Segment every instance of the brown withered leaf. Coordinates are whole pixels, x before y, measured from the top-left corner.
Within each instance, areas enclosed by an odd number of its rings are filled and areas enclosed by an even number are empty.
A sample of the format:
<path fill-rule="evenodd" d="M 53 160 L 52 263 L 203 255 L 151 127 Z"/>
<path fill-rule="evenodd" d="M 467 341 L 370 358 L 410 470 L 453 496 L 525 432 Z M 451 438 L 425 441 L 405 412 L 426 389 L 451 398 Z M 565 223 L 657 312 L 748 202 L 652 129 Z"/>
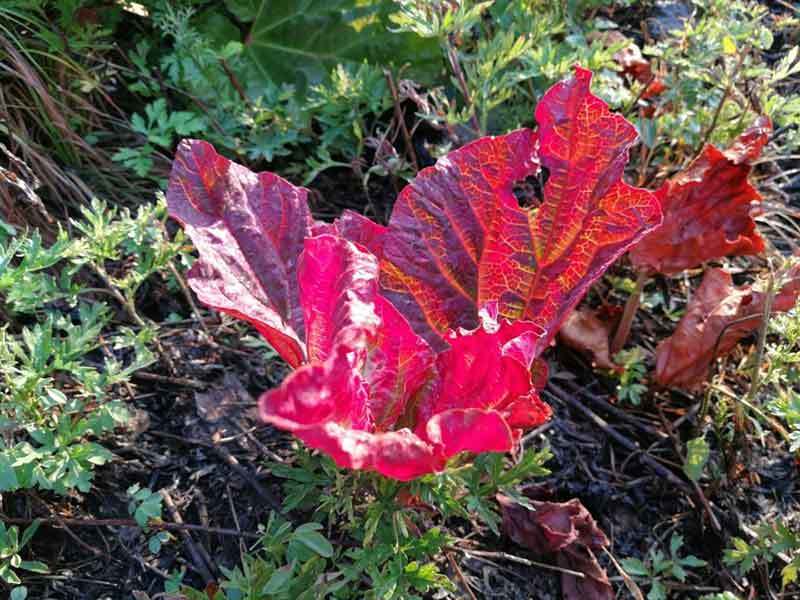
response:
<path fill-rule="evenodd" d="M 527 548 L 537 555 L 554 556 L 562 568 L 583 573 L 583 578 L 562 572 L 562 590 L 565 600 L 613 600 L 614 593 L 605 571 L 599 564 L 593 552 L 608 546 L 609 541 L 589 512 L 577 498 L 564 503 L 535 500 L 528 500 L 533 510 L 503 495 L 496 495 L 502 511 L 504 532 L 516 543 Z"/>
<path fill-rule="evenodd" d="M 733 285 L 731 275 L 723 269 L 716 268 L 707 271 L 701 284 L 693 296 L 684 315 L 672 336 L 661 342 L 657 348 L 655 380 L 659 385 L 689 389 L 697 387 L 707 378 L 710 364 L 715 358 L 723 356 L 732 351 L 739 341 L 759 329 L 762 322 L 767 294 L 750 286 L 737 287 Z M 784 283 L 772 302 L 772 312 L 786 312 L 794 307 L 800 294 L 800 263 L 778 278 Z"/>
<path fill-rule="evenodd" d="M 664 214 L 663 224 L 633 247 L 628 256 L 637 268 L 670 275 L 698 266 L 704 262 L 728 256 L 755 255 L 764 252 L 765 244 L 757 230 L 753 215 L 762 197 L 748 181 L 752 161 L 758 157 L 769 138 L 772 128 L 769 117 L 760 118 L 726 150 L 722 151 L 709 144 L 688 167 L 663 184 L 656 192 Z"/>
<path fill-rule="evenodd" d="M 601 40 L 606 47 L 614 45 L 623 45 L 612 57 L 621 69 L 621 73 L 646 86 L 640 97 L 642 99 L 650 99 L 660 95 L 667 89 L 662 79 L 657 76 L 652 67 L 652 63 L 644 57 L 640 48 L 634 41 L 615 29 L 591 33 L 587 37 L 588 41 Z"/>
<path fill-rule="evenodd" d="M 558 333 L 559 340 L 567 346 L 589 357 L 593 366 L 598 368 L 618 370 L 620 367 L 614 363 L 610 354 L 609 341 L 613 328 L 614 322 L 610 319 L 604 319 L 595 311 L 586 307 L 582 307 L 573 311 L 564 322 Z"/>

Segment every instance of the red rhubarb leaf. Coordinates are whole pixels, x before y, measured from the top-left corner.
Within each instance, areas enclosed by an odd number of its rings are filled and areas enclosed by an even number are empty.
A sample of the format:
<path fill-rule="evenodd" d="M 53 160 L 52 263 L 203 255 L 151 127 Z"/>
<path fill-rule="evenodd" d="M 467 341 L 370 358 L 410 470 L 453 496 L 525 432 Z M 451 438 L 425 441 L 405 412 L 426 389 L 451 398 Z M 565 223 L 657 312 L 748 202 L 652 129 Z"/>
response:
<path fill-rule="evenodd" d="M 361 251 L 354 244 L 332 235 L 323 235 L 305 240 L 304 249 L 299 261 L 297 274 L 306 335 L 306 348 L 309 361 L 324 360 L 339 343 L 348 342 L 352 336 L 374 336 L 381 322 L 373 306 L 378 293 L 379 268 L 377 259 L 371 254 Z"/>
<path fill-rule="evenodd" d="M 730 274 L 722 269 L 709 269 L 705 274 L 701 284 L 692 297 L 686 312 L 672 336 L 661 342 L 656 351 L 656 366 L 655 379 L 660 385 L 690 389 L 697 387 L 707 379 L 712 361 L 731 352 L 741 340 L 759 329 L 763 320 L 766 293 L 751 286 L 737 287 L 733 285 Z M 772 308 L 773 312 L 786 312 L 795 306 L 800 295 L 800 265 L 796 265 L 780 278 L 785 282 L 774 298 Z"/>
<path fill-rule="evenodd" d="M 488 314 L 482 314 L 481 326 L 473 331 L 453 332 L 448 339 L 450 347 L 437 356 L 438 379 L 430 393 L 420 401 L 417 416 L 418 427 L 424 427 L 434 416 L 458 409 L 473 409 L 496 412 L 505 418 L 509 418 L 515 428 L 538 426 L 550 417 L 550 408 L 541 401 L 535 391 L 531 371 L 535 346 L 542 333 L 533 323 L 494 321 Z M 511 448 L 513 438 L 509 429 L 507 449 Z"/>
<path fill-rule="evenodd" d="M 443 469 L 448 458 L 462 452 L 510 451 L 524 427 L 540 425 L 551 413 L 535 392 L 531 372 L 534 346 L 542 330 L 529 322 L 498 323 L 486 315 L 479 330 L 454 334 L 451 347 L 436 359 L 424 339 L 416 335 L 392 305 L 377 293 L 377 285 L 366 285 L 369 280 L 376 284 L 378 276 L 374 258 L 345 239 L 324 235 L 307 241 L 299 276 L 302 282 L 319 274 L 320 256 L 326 259 L 327 281 L 347 282 L 352 266 L 372 258 L 373 267 L 360 267 L 364 282 L 343 289 L 355 288 L 364 292 L 355 299 L 349 294 L 322 292 L 331 302 L 315 302 L 323 321 L 341 325 L 340 334 L 320 336 L 325 340 L 333 339 L 333 349 L 326 353 L 311 351 L 316 345 L 309 342 L 311 362 L 298 368 L 279 388 L 264 393 L 259 402 L 262 419 L 297 436 L 308 445 L 328 453 L 341 467 L 374 470 L 392 478 L 406 480 Z M 316 339 L 316 323 L 308 321 L 309 339 Z M 337 251 L 345 257 L 334 262 L 326 258 Z"/>
<path fill-rule="evenodd" d="M 675 274 L 708 261 L 728 256 L 761 254 L 766 248 L 753 219 L 754 207 L 762 198 L 748 181 L 752 161 L 758 157 L 771 132 L 771 123 L 767 117 L 762 117 L 749 129 L 724 153 L 712 145 L 707 145 L 700 156 L 692 162 L 688 168 L 664 183 L 657 192 L 664 215 L 664 224 L 631 249 L 630 258 L 635 266 L 666 274 Z"/>
<path fill-rule="evenodd" d="M 538 133 L 524 129 L 502 136 L 480 139 L 449 154 L 432 167 L 423 170 L 400 194 L 382 242 L 381 282 L 385 294 L 417 330 L 437 351 L 447 347 L 446 331 L 479 326 L 479 308 L 494 302 L 503 318 L 535 320 L 546 332 L 536 350 L 540 352 L 550 342 L 559 324 L 595 280 L 627 248 L 660 223 L 659 205 L 651 193 L 622 183 L 621 176 L 637 132 L 622 116 L 611 114 L 606 105 L 589 92 L 591 72 L 578 68 L 574 77 L 549 89 L 537 108 Z M 514 183 L 537 172 L 542 164 L 549 172 L 542 205 L 536 210 L 521 208 L 513 193 Z"/>
<path fill-rule="evenodd" d="M 183 140 L 178 148 L 167 192 L 167 202 L 171 216 L 180 222 L 198 250 L 200 257 L 189 272 L 189 284 L 204 304 L 251 323 L 290 365 L 297 366 L 305 359 L 303 317 L 296 274 L 297 262 L 305 239 L 311 232 L 311 218 L 306 199 L 306 191 L 271 173 L 255 173 L 218 155 L 210 144 L 195 140 Z"/>
<path fill-rule="evenodd" d="M 326 232 L 338 235 L 363 247 L 380 259 L 383 255 L 383 248 L 387 227 L 374 222 L 361 214 L 346 209 L 341 216 L 332 224 L 317 224 L 318 233 Z"/>
<path fill-rule="evenodd" d="M 609 546 L 608 539 L 587 510 L 579 500 L 574 499 L 564 503 L 550 502 L 533 499 L 528 500 L 533 509 L 526 507 L 503 495 L 497 495 L 503 518 L 503 530 L 516 543 L 527 548 L 539 556 L 555 556 L 558 563 L 562 568 L 583 573 L 586 577 L 580 578 L 567 572 L 562 573 L 562 590 L 565 600 L 610 600 L 614 598 L 614 593 L 605 571 L 596 560 L 594 552 Z"/>

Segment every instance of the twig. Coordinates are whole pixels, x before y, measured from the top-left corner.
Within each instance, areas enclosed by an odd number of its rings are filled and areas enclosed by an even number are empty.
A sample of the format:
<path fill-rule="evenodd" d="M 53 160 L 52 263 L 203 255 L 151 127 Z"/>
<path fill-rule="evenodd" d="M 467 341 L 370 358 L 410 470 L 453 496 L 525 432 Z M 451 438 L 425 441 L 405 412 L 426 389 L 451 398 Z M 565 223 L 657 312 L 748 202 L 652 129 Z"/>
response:
<path fill-rule="evenodd" d="M 713 511 L 709 502 L 698 483 L 692 479 L 690 480 L 698 499 L 703 506 L 709 518 L 711 525 L 718 534 L 722 534 L 722 527 Z M 665 417 L 662 411 L 659 408 L 659 415 L 666 430 L 672 442 L 675 452 L 681 461 L 686 463 L 686 457 L 682 455 L 680 447 L 680 441 L 673 431 L 669 422 Z"/>
<path fill-rule="evenodd" d="M 207 388 L 207 384 L 197 380 L 180 377 L 172 377 L 141 371 L 137 371 L 132 374 L 132 378 L 137 379 L 162 383 L 167 383 L 182 387 L 189 387 L 194 389 L 203 390 Z"/>
<path fill-rule="evenodd" d="M 464 575 L 457 562 L 454 558 L 452 552 L 446 550 L 445 554 L 451 567 L 458 577 L 461 582 L 464 589 L 468 595 L 471 600 L 477 600 L 477 599 Z"/>
<path fill-rule="evenodd" d="M 139 526 L 134 519 L 126 518 L 109 518 L 103 519 L 83 518 L 63 518 L 57 517 L 33 519 L 8 517 L 0 514 L 0 520 L 7 524 L 27 525 L 36 520 L 40 521 L 43 525 L 56 526 L 85 527 L 129 527 L 138 528 Z M 259 534 L 239 531 L 233 529 L 212 527 L 207 527 L 195 524 L 152 521 L 146 526 L 150 529 L 168 531 L 197 531 L 216 535 L 240 537 L 257 540 L 261 538 Z"/>
<path fill-rule="evenodd" d="M 170 270 L 178 283 L 193 313 L 204 332 L 210 337 L 211 335 L 199 310 L 196 304 L 185 280 L 182 275 L 171 261 L 169 265 Z"/>
<path fill-rule="evenodd" d="M 474 107 L 469 90 L 458 56 L 457 51 L 452 42 L 452 35 L 448 37 L 446 46 L 448 61 L 457 81 L 467 107 L 470 112 L 470 121 L 475 133 L 480 135 L 482 132 Z"/>
<path fill-rule="evenodd" d="M 453 549 L 457 550 L 468 556 L 471 555 L 490 558 L 501 559 L 527 566 L 533 566 L 548 570 L 554 571 L 581 579 L 586 577 L 585 573 L 531 560 L 504 552 L 483 551 L 463 548 L 454 547 Z"/>
<path fill-rule="evenodd" d="M 698 145 L 695 149 L 692 160 L 696 159 L 701 153 L 708 142 L 712 133 L 716 129 L 720 115 L 725 104 L 729 98 L 733 90 L 734 81 L 742 64 L 744 55 L 740 53 L 738 61 L 733 73 L 732 73 L 728 84 L 720 101 L 715 110 L 712 121 Z"/>
<path fill-rule="evenodd" d="M 644 600 L 644 596 L 641 590 L 634 580 L 628 574 L 621 565 L 607 548 L 603 546 L 603 549 L 609 559 L 618 571 L 630 593 L 633 595 L 635 600 Z"/>
<path fill-rule="evenodd" d="M 686 492 L 691 493 L 691 488 L 671 471 L 667 469 L 648 454 L 638 444 L 620 433 L 595 413 L 549 382 L 544 393 L 558 400 L 565 402 L 582 413 L 606 434 L 630 451 L 640 453 L 640 461 L 646 464 L 658 474 Z"/>
<path fill-rule="evenodd" d="M 403 135 L 406 153 L 414 167 L 415 171 L 419 171 L 419 165 L 410 134 L 406 125 L 404 115 L 400 105 L 399 95 L 393 78 L 390 70 L 385 69 L 384 74 L 393 99 L 395 119 L 398 121 L 398 125 Z"/>
<path fill-rule="evenodd" d="M 597 395 L 591 393 L 587 390 L 567 381 L 566 385 L 574 392 L 589 400 L 617 418 L 630 424 L 638 429 L 655 437 L 662 439 L 667 439 L 668 435 L 660 430 L 644 423 L 639 419 L 631 415 L 627 412 L 613 405 L 603 398 Z"/>
<path fill-rule="evenodd" d="M 248 470 L 241 466 L 238 460 L 223 446 L 216 445 L 212 448 L 223 460 L 227 464 L 244 479 L 252 487 L 259 497 L 265 501 L 276 511 L 282 511 L 282 506 L 252 475 Z"/>
<path fill-rule="evenodd" d="M 112 282 L 110 277 L 104 267 L 94 261 L 87 261 L 90 268 L 96 273 L 103 283 L 133 321 L 141 328 L 146 329 L 149 325 L 145 321 L 138 313 L 132 299 L 126 298 Z M 176 372 L 174 363 L 169 355 L 165 350 L 157 338 L 154 342 L 159 354 L 164 361 L 171 374 Z"/>
<path fill-rule="evenodd" d="M 713 386 L 712 381 L 715 370 L 717 355 L 721 343 L 724 336 L 730 327 L 734 326 L 761 316 L 756 314 L 735 319 L 724 326 L 718 335 L 712 350 L 707 376 L 707 384 L 703 399 L 698 422 L 702 423 L 707 416 L 710 403 L 710 391 Z"/>
<path fill-rule="evenodd" d="M 248 106 L 253 106 L 250 100 L 247 96 L 241 84 L 233 71 L 224 58 L 220 58 L 218 61 L 229 81 L 236 91 L 243 103 Z"/>
<path fill-rule="evenodd" d="M 763 314 L 758 336 L 753 367 L 753 372 L 749 389 L 746 396 L 746 400 L 753 403 L 760 387 L 761 379 L 761 364 L 763 359 L 771 314 L 776 293 L 775 284 L 775 278 L 771 269 L 768 276 L 768 285 L 765 296 Z"/>
<path fill-rule="evenodd" d="M 212 576 L 211 569 L 213 564 L 208 554 L 202 546 L 196 545 L 189 531 L 184 529 L 179 532 L 198 570 L 204 578 L 207 584 L 215 580 L 214 574 Z M 183 524 L 183 520 L 181 515 L 171 496 L 167 490 L 161 490 L 161 495 L 174 521 L 179 524 Z"/>
<path fill-rule="evenodd" d="M 638 103 L 642 98 L 644 94 L 648 89 L 650 85 L 654 82 L 656 78 L 656 74 L 653 72 L 647 82 L 643 84 L 637 95 L 633 100 L 627 107 L 622 110 L 622 112 L 627 118 L 633 110 L 637 107 Z"/>

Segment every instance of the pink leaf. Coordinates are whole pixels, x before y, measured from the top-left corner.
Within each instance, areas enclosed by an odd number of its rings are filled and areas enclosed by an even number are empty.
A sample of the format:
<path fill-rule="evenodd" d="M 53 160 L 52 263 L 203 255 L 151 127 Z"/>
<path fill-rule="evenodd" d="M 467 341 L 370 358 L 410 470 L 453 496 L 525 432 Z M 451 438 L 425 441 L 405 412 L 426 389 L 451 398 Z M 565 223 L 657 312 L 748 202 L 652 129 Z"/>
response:
<path fill-rule="evenodd" d="M 381 320 L 376 314 L 374 303 L 378 295 L 378 282 L 379 272 L 377 259 L 372 255 L 358 249 L 354 244 L 328 234 L 307 239 L 298 266 L 298 277 L 306 334 L 307 355 L 310 361 L 323 360 L 331 353 L 337 342 L 345 341 L 349 335 L 375 335 Z"/>

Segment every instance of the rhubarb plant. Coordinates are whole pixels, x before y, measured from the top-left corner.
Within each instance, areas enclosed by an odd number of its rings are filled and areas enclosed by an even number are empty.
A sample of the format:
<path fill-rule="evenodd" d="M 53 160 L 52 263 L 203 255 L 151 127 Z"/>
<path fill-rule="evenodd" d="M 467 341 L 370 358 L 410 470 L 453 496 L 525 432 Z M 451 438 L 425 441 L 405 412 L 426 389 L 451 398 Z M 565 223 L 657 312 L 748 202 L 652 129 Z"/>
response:
<path fill-rule="evenodd" d="M 206 142 L 187 140 L 180 144 L 166 197 L 171 215 L 182 224 L 201 256 L 189 273 L 189 281 L 202 303 L 252 324 L 295 371 L 279 387 L 262 395 L 258 404 L 263 421 L 295 434 L 309 446 L 329 454 L 340 467 L 374 471 L 401 481 L 442 470 L 459 453 L 512 452 L 524 430 L 544 423 L 551 411 L 537 395 L 546 380 L 546 365 L 540 358 L 565 318 L 609 265 L 661 222 L 660 204 L 652 193 L 621 181 L 630 148 L 638 138 L 634 127 L 590 92 L 591 72 L 577 67 L 574 76 L 550 88 L 536 109 L 537 130 L 521 129 L 502 136 L 481 138 L 453 152 L 424 170 L 400 193 L 387 227 L 350 212 L 332 224 L 313 221 L 306 191 L 271 173 L 255 173 L 222 157 Z M 514 184 L 545 169 L 548 175 L 543 199 L 537 206 L 521 207 L 513 192 Z"/>

